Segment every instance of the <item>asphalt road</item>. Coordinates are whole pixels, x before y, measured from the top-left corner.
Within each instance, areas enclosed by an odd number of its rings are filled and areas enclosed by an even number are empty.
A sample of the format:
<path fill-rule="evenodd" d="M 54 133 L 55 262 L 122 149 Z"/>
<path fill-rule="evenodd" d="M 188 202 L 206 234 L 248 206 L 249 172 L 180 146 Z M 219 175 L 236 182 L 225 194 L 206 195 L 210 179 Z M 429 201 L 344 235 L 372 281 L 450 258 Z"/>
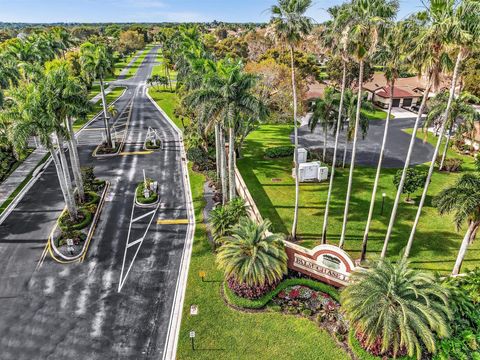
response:
<path fill-rule="evenodd" d="M 414 128 L 415 117 L 405 119 L 392 119 L 390 123 L 383 164 L 384 168 L 403 168 L 410 141 L 411 135 L 402 130 Z M 371 120 L 368 132 L 364 140 L 359 133 L 357 145 L 356 164 L 366 166 L 376 166 L 378 162 L 381 145 L 383 137 L 385 121 L 380 120 Z M 320 125 L 312 133 L 306 125 L 299 128 L 299 144 L 304 147 L 311 148 L 323 149 L 323 132 Z M 434 149 L 429 143 L 424 143 L 420 138 L 415 140 L 411 163 L 412 165 L 416 165 L 430 162 L 433 155 Z M 342 161 L 345 141 L 345 134 L 342 132 L 339 139 L 339 149 L 337 161 Z M 329 130 L 327 148 L 333 154 L 334 141 L 334 137 Z M 350 142 L 347 159 L 347 162 L 351 155 L 352 142 Z"/>
<path fill-rule="evenodd" d="M 91 154 L 101 137 L 102 118 L 95 120 L 79 136 L 81 166 L 94 165 L 96 175 L 111 182 L 106 202 L 86 259 L 83 263 L 62 265 L 47 257 L 39 269 L 35 270 L 44 249 L 48 235 L 64 204 L 52 163 L 0 227 L 0 360 L 43 359 L 162 359 L 179 270 L 187 232 L 187 225 L 157 225 L 157 219 L 186 219 L 187 215 L 179 139 L 177 134 L 147 97 L 145 83 L 154 65 L 157 49 L 153 49 L 146 57 L 135 77 L 117 81 L 129 88 L 116 104 L 121 113 L 133 101 L 133 111 L 122 156 L 105 159 L 92 158 Z M 148 176 L 158 181 L 160 188 L 160 205 L 150 226 L 143 220 L 130 225 L 135 187 L 143 178 L 143 168 Z M 144 137 L 149 126 L 159 129 L 165 148 L 152 154 L 134 154 L 142 149 Z M 125 252 L 127 241 L 132 242 L 137 234 L 145 235 L 144 241 Z M 131 268 L 120 292 L 118 290 L 122 268 Z M 135 217 L 146 211 L 136 209 Z M 127 234 L 132 227 L 130 241 Z"/>

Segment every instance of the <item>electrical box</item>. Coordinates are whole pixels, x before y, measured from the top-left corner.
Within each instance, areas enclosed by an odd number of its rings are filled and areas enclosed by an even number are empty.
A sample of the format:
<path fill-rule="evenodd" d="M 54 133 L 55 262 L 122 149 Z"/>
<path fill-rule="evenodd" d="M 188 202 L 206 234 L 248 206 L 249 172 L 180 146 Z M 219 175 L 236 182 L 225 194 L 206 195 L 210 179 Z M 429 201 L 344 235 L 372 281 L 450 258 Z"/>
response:
<path fill-rule="evenodd" d="M 298 148 L 297 152 L 298 154 L 298 164 L 306 163 L 307 162 L 307 158 L 308 152 L 305 148 Z"/>
<path fill-rule="evenodd" d="M 323 181 L 327 180 L 328 176 L 328 167 L 322 166 L 320 162 L 316 161 L 318 162 L 299 163 L 299 182 L 318 181 Z M 295 177 L 295 167 L 292 171 L 292 176 Z"/>

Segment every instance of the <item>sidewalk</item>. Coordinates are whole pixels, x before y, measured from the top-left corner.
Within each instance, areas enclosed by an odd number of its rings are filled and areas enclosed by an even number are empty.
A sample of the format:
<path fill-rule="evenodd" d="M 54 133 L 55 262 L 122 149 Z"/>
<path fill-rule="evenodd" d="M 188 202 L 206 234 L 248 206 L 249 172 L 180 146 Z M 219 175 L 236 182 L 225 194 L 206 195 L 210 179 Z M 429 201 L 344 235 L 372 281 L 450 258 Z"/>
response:
<path fill-rule="evenodd" d="M 0 205 L 2 205 L 9 197 L 19 186 L 26 178 L 38 165 L 48 151 L 44 149 L 38 149 L 38 148 L 32 152 L 18 167 L 4 182 L 0 184 Z"/>

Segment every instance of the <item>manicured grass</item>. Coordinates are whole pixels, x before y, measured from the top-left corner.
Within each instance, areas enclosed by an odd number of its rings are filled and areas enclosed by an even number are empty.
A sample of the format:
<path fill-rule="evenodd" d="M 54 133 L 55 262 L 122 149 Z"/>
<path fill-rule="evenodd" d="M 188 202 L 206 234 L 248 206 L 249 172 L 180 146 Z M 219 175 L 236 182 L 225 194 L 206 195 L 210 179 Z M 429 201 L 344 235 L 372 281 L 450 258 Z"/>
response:
<path fill-rule="evenodd" d="M 114 73 L 109 77 L 105 79 L 106 82 L 110 82 L 116 80 L 122 71 L 130 62 L 141 50 L 138 51 L 127 56 L 122 60 L 120 59 L 115 63 L 114 68 Z"/>
<path fill-rule="evenodd" d="M 157 90 L 153 88 L 149 88 L 149 94 L 156 102 L 167 114 L 178 127 L 183 130 L 184 127 L 180 118 L 175 115 L 174 111 L 177 104 L 179 100 L 177 94 L 173 92 L 170 92 L 161 90 Z M 189 122 L 189 119 L 184 119 L 186 126 Z"/>
<path fill-rule="evenodd" d="M 129 78 L 134 76 L 138 70 L 149 51 L 148 49 L 146 50 L 145 50 L 141 53 L 132 65 L 128 70 L 127 75 L 126 73 L 126 78 Z"/>
<path fill-rule="evenodd" d="M 252 313 L 239 312 L 227 306 L 220 295 L 220 289 L 224 275 L 216 268 L 215 259 L 206 236 L 206 228 L 202 221 L 202 209 L 205 204 L 203 197 L 203 184 L 206 177 L 190 170 L 190 178 L 197 224 L 194 241 L 187 288 L 177 354 L 177 358 L 182 360 L 191 359 L 240 359 L 244 360 L 279 359 L 297 359 L 301 360 L 326 359 L 344 360 L 350 358 L 335 343 L 328 333 L 307 319 L 270 312 Z M 196 350 L 192 351 L 189 335 L 190 330 L 196 331 Z M 191 304 L 198 305 L 199 315 L 191 316 L 189 312 Z M 205 283 L 198 275 L 198 271 L 206 271 Z"/>
<path fill-rule="evenodd" d="M 290 232 L 293 220 L 294 200 L 294 181 L 291 176 L 292 158 L 265 160 L 263 155 L 265 148 L 290 144 L 289 137 L 293 127 L 289 125 L 263 125 L 247 137 L 243 159 L 239 159 L 237 164 L 262 215 L 272 221 L 274 231 L 286 233 Z M 439 216 L 437 211 L 432 205 L 432 198 L 446 186 L 453 183 L 462 173 L 473 169 L 473 158 L 450 153 L 454 156 L 464 158 L 463 172 L 459 174 L 453 174 L 435 172 L 432 181 L 411 254 L 412 267 L 447 273 L 451 271 L 463 236 L 463 230 L 456 232 L 452 216 Z M 346 238 L 345 249 L 354 258 L 359 258 L 365 225 L 376 168 L 357 166 L 354 171 L 354 177 L 349 219 Z M 301 183 L 298 231 L 301 244 L 310 248 L 316 246 L 320 241 L 328 183 Z M 373 258 L 378 257 L 382 247 L 396 190 L 393 184 L 393 178 L 398 169 L 383 169 L 377 195 L 376 206 L 369 238 L 368 257 Z M 348 174 L 348 169 L 341 169 L 336 170 L 330 213 L 328 239 L 329 243 L 338 244 L 341 231 Z M 396 258 L 401 253 L 407 242 L 417 207 L 401 201 L 389 248 L 389 257 Z M 476 241 L 469 248 L 464 264 L 463 270 L 472 269 L 480 263 L 480 242 Z M 380 214 L 382 192 L 387 194 L 383 215 Z M 411 197 L 418 202 L 420 195 L 419 191 Z M 418 167 L 426 169 L 426 164 Z M 429 141 L 436 141 L 430 136 Z"/>
<path fill-rule="evenodd" d="M 88 98 L 91 99 L 97 95 L 99 94 L 100 90 L 100 85 L 98 84 L 94 84 L 90 90 L 88 94 Z"/>
<path fill-rule="evenodd" d="M 378 109 L 376 109 L 372 111 L 362 110 L 363 114 L 367 116 L 370 120 L 385 120 L 387 116 L 387 114 L 385 111 Z M 391 115 L 390 119 L 393 119 L 394 117 L 395 116 Z"/>
<path fill-rule="evenodd" d="M 152 76 L 155 75 L 165 76 L 165 67 L 164 65 L 162 52 L 159 50 L 156 60 L 158 64 L 154 66 L 152 72 Z M 177 71 L 171 69 L 169 72 L 170 78 L 170 80 L 176 81 L 177 75 Z"/>
<path fill-rule="evenodd" d="M 74 126 L 74 131 L 78 131 L 82 126 L 95 116 L 101 111 L 102 111 L 103 107 L 101 99 L 93 106 L 93 107 L 85 119 L 80 119 L 75 122 L 73 128 Z M 115 87 L 110 93 L 106 95 L 106 98 L 107 104 L 111 104 L 114 101 L 119 97 L 121 96 L 125 88 L 123 87 Z"/>

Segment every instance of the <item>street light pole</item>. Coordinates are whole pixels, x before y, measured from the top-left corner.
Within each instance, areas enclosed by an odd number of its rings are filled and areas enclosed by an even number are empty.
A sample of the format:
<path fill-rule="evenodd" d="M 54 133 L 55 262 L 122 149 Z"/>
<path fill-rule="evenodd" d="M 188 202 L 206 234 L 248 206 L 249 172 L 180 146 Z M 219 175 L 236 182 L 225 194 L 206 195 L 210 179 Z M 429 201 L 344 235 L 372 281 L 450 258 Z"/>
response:
<path fill-rule="evenodd" d="M 386 193 L 382 193 L 382 200 L 381 211 L 381 215 L 383 215 L 384 210 L 384 206 L 386 195 Z"/>

